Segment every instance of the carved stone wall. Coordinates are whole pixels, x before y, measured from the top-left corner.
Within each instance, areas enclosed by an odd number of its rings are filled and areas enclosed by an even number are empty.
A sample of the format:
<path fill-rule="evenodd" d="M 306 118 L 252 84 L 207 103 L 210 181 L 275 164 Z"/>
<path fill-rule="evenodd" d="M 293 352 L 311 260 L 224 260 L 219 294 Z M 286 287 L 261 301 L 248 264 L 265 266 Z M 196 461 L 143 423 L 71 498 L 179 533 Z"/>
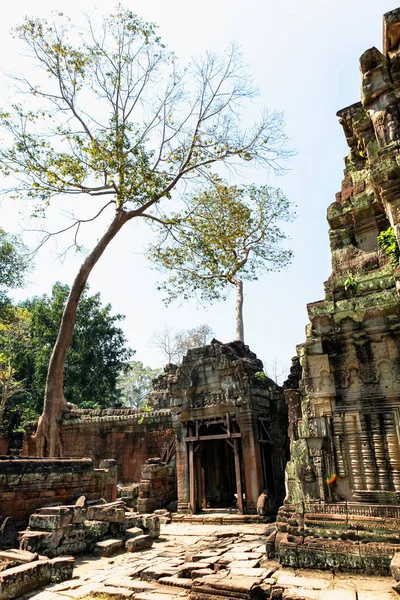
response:
<path fill-rule="evenodd" d="M 384 55 L 374 47 L 361 56 L 362 101 L 337 112 L 351 151 L 345 160 L 345 168 L 341 191 L 328 209 L 329 235 L 332 258 L 332 273 L 325 285 L 325 299 L 308 305 L 309 324 L 306 329 L 306 342 L 298 347 L 298 361 L 293 364 L 291 376 L 285 386 L 285 395 L 289 407 L 290 459 L 286 471 L 287 496 L 278 516 L 277 550 L 283 562 L 306 566 L 341 565 L 355 568 L 386 569 L 396 548 L 397 523 L 387 511 L 399 511 L 400 499 L 400 307 L 396 286 L 400 271 L 378 247 L 377 235 L 391 225 L 400 239 L 400 8 L 384 16 Z"/>

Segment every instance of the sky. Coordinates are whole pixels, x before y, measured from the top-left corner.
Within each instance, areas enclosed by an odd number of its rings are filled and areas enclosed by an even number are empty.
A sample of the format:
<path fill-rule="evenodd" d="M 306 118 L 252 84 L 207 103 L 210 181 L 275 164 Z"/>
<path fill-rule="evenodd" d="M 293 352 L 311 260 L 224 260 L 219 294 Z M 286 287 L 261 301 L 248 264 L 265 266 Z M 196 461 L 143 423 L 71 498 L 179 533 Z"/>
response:
<path fill-rule="evenodd" d="M 363 52 L 373 46 L 382 49 L 382 15 L 398 6 L 385 0 L 337 0 L 330 2 L 319 0 L 272 2 L 268 0 L 205 0 L 195 3 L 182 0 L 125 0 L 124 5 L 145 19 L 158 23 L 161 38 L 184 62 L 208 50 L 222 52 L 232 40 L 239 44 L 261 92 L 254 111 L 262 104 L 284 112 L 287 133 L 297 154 L 289 163 L 290 171 L 283 177 L 277 178 L 264 170 L 250 168 L 246 173 L 245 183 L 268 184 L 280 187 L 288 198 L 297 205 L 297 220 L 286 227 L 291 239 L 289 243 L 295 255 L 292 265 L 281 273 L 261 275 L 258 281 L 245 285 L 244 315 L 246 344 L 264 361 L 270 374 L 276 362 L 287 368 L 298 344 L 305 341 L 304 329 L 308 322 L 306 304 L 323 298 L 323 284 L 331 272 L 326 210 L 339 190 L 343 176 L 343 159 L 349 150 L 335 112 L 360 100 L 360 78 L 358 60 Z M 151 344 L 152 333 L 168 327 L 178 332 L 205 323 L 211 326 L 217 339 L 223 342 L 233 341 L 235 335 L 234 294 L 226 301 L 204 308 L 192 301 L 165 307 L 156 286 L 159 275 L 150 268 L 142 253 L 150 232 L 131 222 L 120 232 L 94 269 L 89 279 L 91 292 L 100 291 L 103 302 L 112 303 L 113 311 L 126 315 L 122 326 L 130 346 L 136 350 L 135 358 L 153 367 L 162 366 L 162 356 Z M 108 1 L 59 3 L 55 0 L 36 0 L 34 4 L 20 0 L 7 6 L 0 23 L 0 67 L 3 72 L 26 73 L 32 67 L 23 55 L 21 45 L 9 35 L 11 28 L 21 22 L 25 15 L 45 17 L 53 10 L 62 11 L 76 21 L 80 21 L 82 12 L 96 7 L 106 15 L 114 6 Z M 55 280 L 71 284 L 83 258 L 70 253 L 62 263 L 57 257 L 62 248 L 53 243 L 41 248 L 26 288 L 14 291 L 10 295 L 17 300 L 49 292 Z M 37 243 L 37 235 L 29 232 L 28 209 L 24 203 L 5 198 L 0 205 L 0 227 L 15 233 L 21 232 L 32 249 Z M 49 227 L 56 226 L 66 202 L 61 198 L 54 203 L 48 217 Z M 11 94 L 9 78 L 1 75 L 0 105 L 4 106 Z M 89 248 L 102 233 L 102 223 L 88 230 L 83 242 Z"/>

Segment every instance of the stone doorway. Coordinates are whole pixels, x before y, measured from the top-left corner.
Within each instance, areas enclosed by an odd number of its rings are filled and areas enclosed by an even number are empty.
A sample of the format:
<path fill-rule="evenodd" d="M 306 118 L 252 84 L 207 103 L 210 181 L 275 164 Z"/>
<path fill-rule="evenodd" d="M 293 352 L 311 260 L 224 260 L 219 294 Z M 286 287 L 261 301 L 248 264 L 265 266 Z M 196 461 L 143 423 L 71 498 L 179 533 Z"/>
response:
<path fill-rule="evenodd" d="M 202 421 L 197 420 L 188 424 L 188 434 L 186 438 L 189 468 L 190 506 L 192 515 L 207 509 L 220 508 L 232 508 L 236 506 L 239 514 L 243 514 L 243 497 L 241 435 L 236 419 L 227 415 L 223 418 Z"/>

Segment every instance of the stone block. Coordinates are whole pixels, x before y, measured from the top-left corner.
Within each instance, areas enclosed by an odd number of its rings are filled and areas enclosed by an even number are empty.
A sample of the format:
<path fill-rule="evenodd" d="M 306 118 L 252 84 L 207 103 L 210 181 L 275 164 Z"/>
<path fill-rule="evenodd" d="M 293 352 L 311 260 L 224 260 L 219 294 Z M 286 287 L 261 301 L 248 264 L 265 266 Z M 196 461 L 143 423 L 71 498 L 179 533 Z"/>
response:
<path fill-rule="evenodd" d="M 397 582 L 400 581 L 400 552 L 396 552 L 394 555 L 390 564 L 390 572 L 392 576 Z"/>
<path fill-rule="evenodd" d="M 129 552 L 133 552 L 147 549 L 152 547 L 153 541 L 149 535 L 141 535 L 127 540 L 125 543 L 126 550 Z"/>
<path fill-rule="evenodd" d="M 179 566 L 177 574 L 177 578 L 193 578 L 192 573 L 195 571 L 203 570 L 209 567 L 209 564 L 198 561 L 196 562 L 186 562 Z"/>
<path fill-rule="evenodd" d="M 120 539 L 109 539 L 107 540 L 103 540 L 96 543 L 94 552 L 96 556 L 108 557 L 113 556 L 123 551 L 124 547 L 124 541 Z"/>
<path fill-rule="evenodd" d="M 44 560 L 34 561 L 12 568 L 0 573 L 0 597 L 5 600 L 11 599 L 31 592 L 53 581 L 63 581 L 72 577 L 74 560 L 72 556 L 48 560 Z"/>
<path fill-rule="evenodd" d="M 107 521 L 96 521 L 84 521 L 83 524 L 85 535 L 89 540 L 96 541 L 100 540 L 108 533 L 110 525 Z"/>
<path fill-rule="evenodd" d="M 29 528 L 39 531 L 51 531 L 61 529 L 71 524 L 72 520 L 72 510 L 67 513 L 61 514 L 43 514 L 35 513 L 30 516 L 29 521 Z"/>
<path fill-rule="evenodd" d="M 137 537 L 144 534 L 143 530 L 137 527 L 131 527 L 133 528 L 126 529 L 125 534 L 126 538 L 129 539 Z"/>
<path fill-rule="evenodd" d="M 114 502 L 109 504 L 100 504 L 87 507 L 86 516 L 86 520 L 103 521 L 108 522 L 119 523 L 124 522 L 125 518 L 125 509 L 121 503 L 115 504 Z"/>
<path fill-rule="evenodd" d="M 27 551 L 15 549 L 12 549 L 4 551 L 0 551 L 0 562 L 16 562 L 20 564 L 28 563 L 38 559 L 38 554 Z"/>

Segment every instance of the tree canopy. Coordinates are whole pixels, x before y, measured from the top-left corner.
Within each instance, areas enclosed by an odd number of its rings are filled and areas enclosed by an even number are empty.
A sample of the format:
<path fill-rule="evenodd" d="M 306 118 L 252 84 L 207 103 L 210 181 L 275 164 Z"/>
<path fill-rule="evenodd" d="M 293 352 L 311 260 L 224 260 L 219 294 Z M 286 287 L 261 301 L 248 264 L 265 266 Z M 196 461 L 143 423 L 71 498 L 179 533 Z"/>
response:
<path fill-rule="evenodd" d="M 120 371 L 127 367 L 133 352 L 127 345 L 123 331 L 118 325 L 125 317 L 120 314 L 113 314 L 111 304 L 102 305 L 100 293 L 90 295 L 87 288 L 83 293 L 78 307 L 75 328 L 65 367 L 65 396 L 68 401 L 82 408 L 103 408 L 111 405 L 119 398 L 116 386 Z M 30 350 L 26 360 L 26 379 L 35 401 L 36 410 L 41 411 L 49 359 L 56 338 L 64 306 L 70 290 L 66 284 L 56 283 L 52 289 L 51 295 L 44 295 L 27 300 L 22 305 L 30 313 Z"/>
<path fill-rule="evenodd" d="M 139 410 L 145 406 L 147 397 L 152 390 L 152 382 L 157 376 L 161 374 L 161 370 L 152 368 L 144 365 L 141 361 L 131 361 L 125 370 L 120 375 L 118 382 L 118 388 L 121 394 L 120 399 L 126 405 Z"/>
<path fill-rule="evenodd" d="M 5 417 L 5 426 L 10 434 L 25 422 L 37 418 L 42 409 L 49 358 L 56 338 L 62 313 L 70 289 L 66 284 L 56 283 L 53 287 L 50 295 L 44 295 L 25 300 L 16 306 L 10 305 L 4 318 L 0 318 L 0 387 L 3 397 L 7 396 L 3 406 Z M 120 392 L 117 387 L 120 374 L 129 368 L 129 361 L 134 353 L 127 345 L 123 330 L 118 326 L 125 316 L 113 313 L 112 308 L 109 304 L 103 304 L 99 293 L 91 295 L 87 288 L 83 294 L 79 306 L 76 325 L 65 369 L 65 396 L 67 400 L 81 408 L 103 408 L 114 405 L 120 398 Z M 0 422 L 2 414 L 0 405 Z"/>
<path fill-rule="evenodd" d="M 4 300 L 6 289 L 22 287 L 24 285 L 26 272 L 29 268 L 29 260 L 27 254 L 27 249 L 20 236 L 8 233 L 0 227 L 0 300 Z"/>
<path fill-rule="evenodd" d="M 234 167 L 251 161 L 279 172 L 283 170 L 283 160 L 290 157 L 281 114 L 265 110 L 254 124 L 243 123 L 245 108 L 257 92 L 238 48 L 233 44 L 222 57 L 210 53 L 182 67 L 161 41 L 154 24 L 145 22 L 130 11 L 119 6 L 114 13 L 99 22 L 89 19 L 86 28 L 75 27 L 62 13 L 49 19 L 27 18 L 14 32 L 21 41 L 30 62 L 29 75 L 17 78 L 16 88 L 26 95 L 0 114 L 0 123 L 10 144 L 0 147 L 0 166 L 9 183 L 9 192 L 32 202 L 34 215 L 41 216 L 56 196 L 67 194 L 93 198 L 99 202 L 91 217 L 76 217 L 63 231 L 70 231 L 77 246 L 82 225 L 104 214 L 110 214 L 109 226 L 83 262 L 71 287 L 49 362 L 43 408 L 35 438 L 38 454 L 62 455 L 62 446 L 57 423 L 68 407 L 64 394 L 64 367 L 73 332 L 79 299 L 92 270 L 110 243 L 126 223 L 135 218 L 142 218 L 160 223 L 159 204 L 171 199 L 173 192 L 191 187 L 197 188 L 209 181 L 212 164 L 223 163 Z M 48 231 L 43 241 L 53 234 Z"/>
<path fill-rule="evenodd" d="M 156 241 L 149 248 L 148 255 L 152 264 L 168 275 L 158 287 L 166 293 L 165 299 L 167 303 L 177 299 L 187 300 L 193 297 L 204 303 L 225 299 L 233 285 L 237 290 L 237 339 L 243 340 L 243 323 L 242 308 L 243 300 L 242 281 L 256 281 L 260 274 L 280 270 L 290 264 L 292 251 L 281 246 L 288 237 L 280 226 L 280 222 L 291 221 L 294 217 L 289 200 L 284 196 L 281 190 L 266 186 L 231 186 L 220 181 L 199 195 L 189 199 L 184 212 L 174 214 Z"/>

